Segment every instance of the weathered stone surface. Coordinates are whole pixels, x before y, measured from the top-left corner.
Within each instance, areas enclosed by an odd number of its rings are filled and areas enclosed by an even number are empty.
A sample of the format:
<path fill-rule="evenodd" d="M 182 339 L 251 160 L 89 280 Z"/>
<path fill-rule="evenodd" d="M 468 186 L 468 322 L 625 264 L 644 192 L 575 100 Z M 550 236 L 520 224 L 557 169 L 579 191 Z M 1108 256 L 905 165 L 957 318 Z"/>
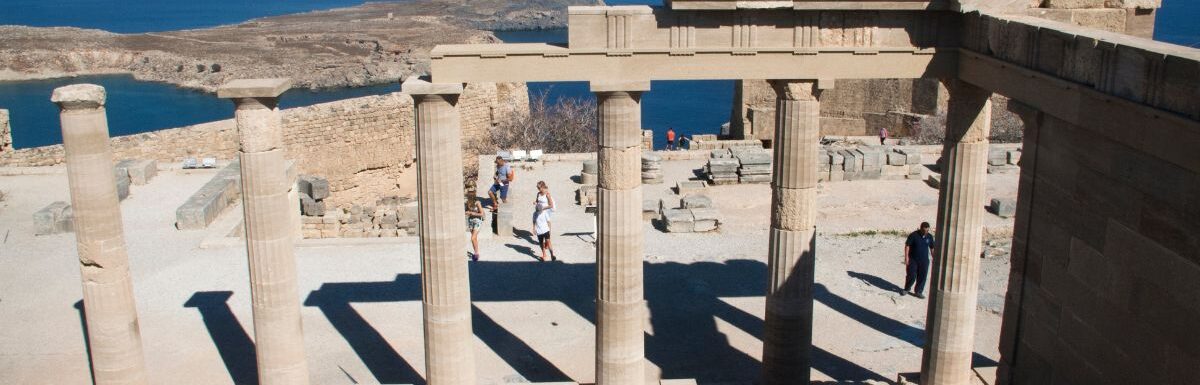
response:
<path fill-rule="evenodd" d="M 709 208 L 713 207 L 712 201 L 708 196 L 701 194 L 689 194 L 680 199 L 679 207 L 687 209 L 704 208 Z"/>
<path fill-rule="evenodd" d="M 297 184 L 301 193 L 308 194 L 310 198 L 319 201 L 323 200 L 329 197 L 331 194 L 329 183 L 327 179 L 318 176 L 306 175 L 302 175 L 297 179 Z"/>
<path fill-rule="evenodd" d="M 642 215 L 644 220 L 650 220 L 654 219 L 659 218 L 662 204 L 662 200 L 648 199 L 644 199 L 642 206 Z"/>
<path fill-rule="evenodd" d="M 323 216 L 326 212 L 326 207 L 325 202 L 316 200 L 314 199 L 306 193 L 300 192 L 301 209 L 303 216 Z"/>
<path fill-rule="evenodd" d="M 582 172 L 580 176 L 580 184 L 587 186 L 595 186 L 598 182 L 598 178 L 597 174 L 593 173 Z"/>
<path fill-rule="evenodd" d="M 197 230 L 206 228 L 213 221 L 232 203 L 240 198 L 241 191 L 240 182 L 240 167 L 239 162 L 234 162 L 220 171 L 208 182 L 195 193 L 182 205 L 176 210 L 176 227 L 181 230 Z"/>
<path fill-rule="evenodd" d="M 693 218 L 693 232 L 707 232 L 717 230 L 719 227 L 719 212 L 712 208 L 691 208 L 689 211 Z"/>
<path fill-rule="evenodd" d="M 994 198 L 990 200 L 989 211 L 998 216 L 1005 218 L 1010 218 L 1015 216 L 1017 203 L 1015 198 Z"/>
<path fill-rule="evenodd" d="M 157 175 L 157 162 L 154 160 L 145 160 L 125 159 L 117 163 L 116 168 L 123 171 L 134 185 L 145 185 Z"/>
<path fill-rule="evenodd" d="M 663 224 L 666 231 L 672 233 L 686 233 L 695 231 L 695 225 L 694 218 L 690 210 L 682 209 L 668 209 L 663 211 L 662 217 Z"/>
<path fill-rule="evenodd" d="M 33 218 L 35 228 L 34 235 L 48 235 L 74 231 L 71 225 L 71 217 L 67 215 L 69 206 L 66 202 L 60 201 L 56 201 L 34 213 Z"/>
<path fill-rule="evenodd" d="M 677 183 L 676 192 L 678 195 L 685 196 L 689 195 L 703 192 L 707 189 L 707 185 L 701 181 L 681 181 Z"/>

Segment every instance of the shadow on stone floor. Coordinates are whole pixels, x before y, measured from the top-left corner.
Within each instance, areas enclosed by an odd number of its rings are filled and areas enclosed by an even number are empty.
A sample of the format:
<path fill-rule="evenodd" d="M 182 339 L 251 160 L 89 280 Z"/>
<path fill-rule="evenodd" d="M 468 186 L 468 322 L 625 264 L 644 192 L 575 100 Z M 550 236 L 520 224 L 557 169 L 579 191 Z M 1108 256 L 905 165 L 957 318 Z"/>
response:
<path fill-rule="evenodd" d="M 672 263 L 645 263 L 645 290 L 653 335 L 646 334 L 646 358 L 661 369 L 664 378 L 695 378 L 702 383 L 740 381 L 759 378 L 762 363 L 731 345 L 725 334 L 717 329 L 718 318 L 760 340 L 765 332 L 762 319 L 727 303 L 720 298 L 761 297 L 765 290 L 766 264 L 750 260 L 733 260 L 724 262 Z M 309 294 L 303 305 L 320 309 L 380 383 L 426 383 L 423 378 L 351 304 L 365 303 L 421 301 L 419 274 L 399 274 L 394 281 L 326 283 Z M 588 321 L 595 324 L 595 264 L 579 264 L 483 261 L 471 263 L 471 291 L 474 302 L 558 301 Z M 225 304 L 230 292 L 198 292 L 187 306 L 198 308 L 234 379 L 253 374 L 253 345 Z M 548 359 L 475 306 L 472 315 L 475 335 L 527 380 L 537 382 L 572 381 Z M 814 288 L 815 300 L 872 328 L 920 347 L 923 342 L 923 330 L 874 312 L 828 291 L 823 284 Z M 814 346 L 812 368 L 843 383 L 890 382 L 885 376 Z"/>

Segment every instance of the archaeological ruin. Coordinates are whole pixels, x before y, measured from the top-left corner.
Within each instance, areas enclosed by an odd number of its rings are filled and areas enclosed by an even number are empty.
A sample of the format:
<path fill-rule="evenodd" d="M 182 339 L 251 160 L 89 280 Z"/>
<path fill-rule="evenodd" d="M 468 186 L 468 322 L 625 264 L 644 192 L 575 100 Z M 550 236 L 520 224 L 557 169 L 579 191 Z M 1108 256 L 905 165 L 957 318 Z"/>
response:
<path fill-rule="evenodd" d="M 814 266 L 821 261 L 815 198 L 832 156 L 820 149 L 826 97 L 848 83 L 905 86 L 909 103 L 935 110 L 944 97 L 945 139 L 936 226 L 938 228 L 919 384 L 971 385 L 994 95 L 1026 105 L 1011 267 L 1004 307 L 997 384 L 1190 384 L 1200 366 L 1200 51 L 1135 36 L 1158 1 L 1048 1 L 1044 16 L 1029 10 L 1031 1 L 880 0 L 777 1 L 669 0 L 666 6 L 571 6 L 567 47 L 546 44 L 445 45 L 433 49 L 430 77 L 406 79 L 401 92 L 412 98 L 426 382 L 431 385 L 476 385 L 471 294 L 463 217 L 464 90 L 481 83 L 587 81 L 598 100 L 595 380 L 600 385 L 682 384 L 647 371 L 645 282 L 656 278 L 644 274 L 642 94 L 654 92 L 653 80 L 733 79 L 770 87 L 771 111 L 750 112 L 748 138 L 771 141 L 771 212 L 766 274 L 767 282 L 760 383 L 807 384 L 813 367 Z M 237 146 L 259 384 L 309 384 L 294 247 L 299 235 L 298 175 L 289 167 L 288 157 L 315 159 L 340 168 L 339 154 L 296 153 L 289 144 L 277 98 L 291 83 L 284 79 L 233 80 L 217 92 L 234 103 Z M 113 178 L 102 88 L 80 84 L 57 90 L 96 384 L 147 384 L 142 339 Z M 1109 31 L 1074 25 L 1077 15 L 1120 16 Z M 381 167 L 404 161 L 402 154 L 374 153 L 352 157 Z"/>

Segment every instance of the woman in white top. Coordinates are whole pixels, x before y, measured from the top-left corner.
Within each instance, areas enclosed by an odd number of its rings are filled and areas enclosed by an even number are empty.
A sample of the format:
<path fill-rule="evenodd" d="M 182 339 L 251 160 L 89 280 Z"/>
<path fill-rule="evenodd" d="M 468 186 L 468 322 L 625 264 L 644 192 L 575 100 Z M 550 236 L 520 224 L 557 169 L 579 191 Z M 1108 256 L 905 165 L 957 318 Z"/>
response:
<path fill-rule="evenodd" d="M 547 261 L 547 252 L 549 252 L 550 261 L 557 260 L 552 247 L 551 240 L 551 214 L 555 208 L 555 204 L 547 186 L 544 181 L 537 182 L 538 193 L 535 202 L 535 211 L 533 217 L 533 227 L 537 236 L 542 252 L 541 261 Z"/>

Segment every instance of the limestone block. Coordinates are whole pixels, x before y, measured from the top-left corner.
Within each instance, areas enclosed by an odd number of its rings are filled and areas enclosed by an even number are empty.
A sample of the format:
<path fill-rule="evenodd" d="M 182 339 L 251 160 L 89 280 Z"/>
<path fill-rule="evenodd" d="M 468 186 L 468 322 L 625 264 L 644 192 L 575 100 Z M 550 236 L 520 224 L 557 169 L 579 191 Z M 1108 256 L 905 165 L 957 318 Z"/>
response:
<path fill-rule="evenodd" d="M 845 161 L 845 157 L 841 153 L 836 151 L 829 152 L 830 163 L 833 167 L 830 168 L 835 169 L 839 169 L 835 166 L 839 166 L 844 165 Z"/>
<path fill-rule="evenodd" d="M 1131 9 L 1129 8 L 1144 9 L 1157 9 L 1162 7 L 1162 0 L 1105 0 L 1105 6 L 1111 8 L 1124 8 Z"/>
<path fill-rule="evenodd" d="M 647 199 L 643 200 L 642 209 L 642 215 L 644 220 L 652 220 L 659 217 L 661 208 L 662 202 L 661 200 Z"/>
<path fill-rule="evenodd" d="M 840 170 L 830 170 L 828 180 L 832 182 L 845 181 L 845 172 Z"/>
<path fill-rule="evenodd" d="M 592 173 L 582 172 L 580 176 L 580 184 L 587 186 L 596 186 L 598 182 L 598 178 L 596 174 Z"/>
<path fill-rule="evenodd" d="M 678 195 L 685 196 L 692 194 L 701 193 L 705 191 L 707 187 L 705 183 L 701 181 L 692 181 L 682 181 L 678 182 L 676 188 L 676 192 Z"/>
<path fill-rule="evenodd" d="M 216 175 L 182 205 L 176 211 L 177 222 L 176 227 L 181 230 L 191 230 L 204 229 L 232 203 L 240 198 L 240 166 L 238 162 L 233 162 Z"/>
<path fill-rule="evenodd" d="M 710 157 L 711 158 L 723 159 L 726 158 L 731 158 L 732 156 L 728 149 L 714 149 L 716 150 L 711 150 Z"/>
<path fill-rule="evenodd" d="M 300 193 L 299 195 L 301 203 L 301 211 L 304 216 L 317 217 L 325 215 L 326 210 L 326 206 L 325 202 L 315 200 L 306 193 Z"/>
<path fill-rule="evenodd" d="M 987 171 L 990 174 L 1008 174 L 1015 173 L 1019 172 L 1019 167 L 1010 165 L 1006 163 L 1005 164 L 993 166 L 994 165 L 989 165 Z"/>
<path fill-rule="evenodd" d="M 679 207 L 687 209 L 704 208 L 709 208 L 713 207 L 711 199 L 705 195 L 701 194 L 690 194 L 680 199 Z"/>
<path fill-rule="evenodd" d="M 1105 6 L 1106 0 L 1042 0 L 1042 7 L 1046 8 L 1059 9 L 1097 8 L 1104 8 Z"/>
<path fill-rule="evenodd" d="M 1015 216 L 1016 212 L 1016 198 L 993 198 L 990 203 L 989 207 L 989 211 L 998 216 L 1005 218 L 1010 218 Z"/>
<path fill-rule="evenodd" d="M 772 175 L 768 174 L 759 174 L 755 175 L 748 175 L 740 176 L 738 179 L 739 182 L 745 184 L 766 184 L 772 182 Z"/>
<path fill-rule="evenodd" d="M 907 155 L 897 152 L 891 152 L 887 154 L 887 164 L 890 166 L 901 166 L 907 164 Z"/>
<path fill-rule="evenodd" d="M 988 163 L 989 166 L 1002 166 L 1008 164 L 1008 155 L 1006 151 L 994 149 L 989 152 Z"/>
<path fill-rule="evenodd" d="M 663 211 L 662 218 L 663 224 L 666 231 L 672 233 L 681 233 L 694 232 L 695 226 L 693 214 L 689 210 L 683 209 L 668 209 Z"/>
<path fill-rule="evenodd" d="M 582 173 L 588 173 L 594 175 L 598 173 L 598 160 L 586 160 L 582 162 Z"/>
<path fill-rule="evenodd" d="M 1015 150 L 1011 151 L 1008 151 L 1007 156 L 1007 163 L 1011 165 L 1019 165 L 1020 159 L 1021 159 L 1022 151 L 1020 150 Z"/>
<path fill-rule="evenodd" d="M 300 186 L 300 193 L 306 193 L 313 199 L 319 201 L 323 200 L 329 197 L 331 193 L 329 183 L 327 179 L 322 177 L 307 175 L 303 175 L 299 177 L 297 184 Z"/>
<path fill-rule="evenodd" d="M 911 165 L 918 165 L 922 164 L 922 159 L 921 154 L 918 150 L 912 149 L 897 149 L 896 151 L 901 153 L 905 155 L 906 159 L 906 164 Z"/>
<path fill-rule="evenodd" d="M 689 210 L 693 218 L 693 232 L 705 232 L 717 230 L 719 226 L 719 213 L 716 209 L 708 208 L 694 208 Z"/>
<path fill-rule="evenodd" d="M 511 204 L 507 205 L 501 205 L 498 211 L 493 214 L 493 230 L 494 234 L 504 237 L 509 237 L 513 236 L 514 229 L 513 226 L 513 209 Z"/>
<path fill-rule="evenodd" d="M 131 180 L 126 173 L 123 178 L 118 178 L 116 182 L 118 197 L 119 201 L 122 201 L 129 197 L 130 192 Z"/>
<path fill-rule="evenodd" d="M 144 160 L 126 159 L 117 163 L 116 167 L 119 175 L 123 173 L 129 178 L 133 185 L 145 185 L 157 174 L 157 162 L 153 160 Z"/>
<path fill-rule="evenodd" d="M 881 173 L 881 179 L 890 180 L 899 180 L 906 179 L 909 172 L 909 166 L 900 165 L 896 166 L 888 165 L 883 167 Z"/>
<path fill-rule="evenodd" d="M 65 214 L 69 214 L 69 206 L 66 202 L 60 201 L 56 201 L 32 214 L 35 227 L 35 235 L 48 235 L 74 231 L 69 227 L 63 228 L 72 221 L 70 218 L 66 218 Z"/>
<path fill-rule="evenodd" d="M 866 168 L 869 166 L 876 168 L 884 164 L 886 160 L 884 157 L 884 153 L 880 147 L 870 147 L 866 148 L 859 148 L 855 150 L 863 156 L 863 167 Z"/>
<path fill-rule="evenodd" d="M 597 185 L 586 185 L 577 190 L 576 198 L 579 205 L 584 206 L 595 206 L 597 202 Z"/>

